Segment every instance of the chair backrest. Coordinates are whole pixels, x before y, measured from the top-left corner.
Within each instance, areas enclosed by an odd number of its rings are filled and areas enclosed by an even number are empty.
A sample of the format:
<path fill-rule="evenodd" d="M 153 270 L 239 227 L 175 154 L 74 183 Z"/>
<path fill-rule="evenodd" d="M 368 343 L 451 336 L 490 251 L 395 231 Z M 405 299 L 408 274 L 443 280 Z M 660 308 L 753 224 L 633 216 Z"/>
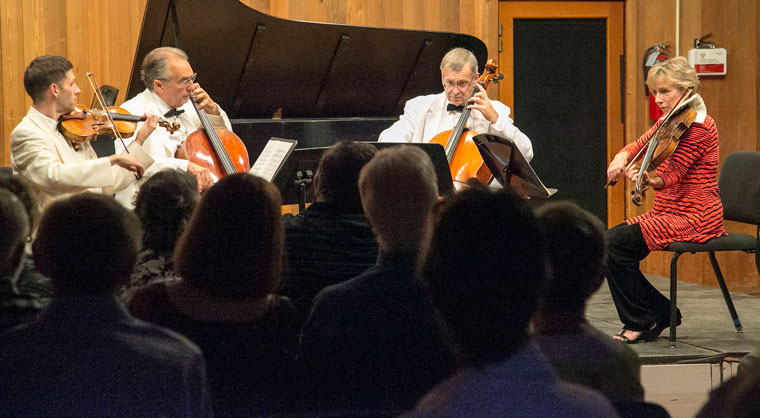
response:
<path fill-rule="evenodd" d="M 760 225 L 760 151 L 738 151 L 730 154 L 724 162 L 722 167 L 718 184 L 724 212 L 724 219 L 751 224 Z"/>

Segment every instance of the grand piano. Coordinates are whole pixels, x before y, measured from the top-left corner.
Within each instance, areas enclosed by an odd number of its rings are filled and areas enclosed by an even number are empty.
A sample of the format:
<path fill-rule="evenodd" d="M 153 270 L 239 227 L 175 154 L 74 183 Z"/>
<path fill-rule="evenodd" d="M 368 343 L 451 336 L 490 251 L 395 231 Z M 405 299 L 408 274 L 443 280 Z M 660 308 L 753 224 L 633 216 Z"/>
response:
<path fill-rule="evenodd" d="M 404 103 L 414 96 L 441 92 L 439 65 L 441 58 L 450 48 L 463 47 L 473 51 L 482 69 L 487 58 L 487 49 L 481 40 L 468 35 L 440 32 L 404 30 L 317 23 L 281 19 L 257 11 L 235 0 L 148 0 L 127 93 L 129 99 L 144 89 L 140 74 L 142 60 L 149 51 L 160 46 L 176 46 L 187 52 L 194 71 L 198 73 L 197 81 L 229 115 L 235 132 L 245 143 L 253 163 L 271 136 L 298 140 L 298 148 L 328 146 L 342 139 L 375 141 L 381 131 L 392 124 L 402 112 Z"/>

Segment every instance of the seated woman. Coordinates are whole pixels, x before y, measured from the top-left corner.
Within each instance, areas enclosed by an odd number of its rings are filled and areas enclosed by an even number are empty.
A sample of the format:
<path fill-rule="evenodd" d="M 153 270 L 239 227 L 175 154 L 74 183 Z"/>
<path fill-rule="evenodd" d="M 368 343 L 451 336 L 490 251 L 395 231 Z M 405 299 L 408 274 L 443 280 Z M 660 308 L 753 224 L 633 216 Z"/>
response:
<path fill-rule="evenodd" d="M 608 247 L 608 264 L 607 279 L 611 294 L 623 327 L 615 338 L 630 344 L 654 341 L 663 330 L 669 327 L 670 301 L 651 284 L 641 272 L 638 264 L 652 251 L 661 250 L 676 241 L 703 242 L 724 235 L 722 206 L 717 185 L 717 172 L 719 161 L 719 138 L 715 122 L 707 113 L 705 104 L 698 92 L 700 84 L 695 71 L 684 57 L 677 57 L 654 64 L 647 77 L 647 84 L 657 104 L 666 115 L 672 110 L 687 108 L 683 112 L 695 112 L 694 120 L 681 136 L 677 148 L 650 176 L 645 172 L 641 173 L 642 181 L 655 191 L 654 206 L 646 213 L 626 220 L 606 232 Z M 625 146 L 614 158 L 607 170 L 608 180 L 613 181 L 626 177 L 632 180 L 639 179 L 640 169 L 629 165 L 663 123 L 664 117 L 636 141 Z M 681 321 L 680 310 L 677 324 Z"/>
<path fill-rule="evenodd" d="M 143 229 L 142 247 L 128 284 L 120 288 L 120 298 L 127 303 L 136 290 L 152 283 L 179 281 L 173 267 L 173 253 L 176 243 L 184 229 L 199 199 L 197 188 L 197 181 L 193 175 L 181 170 L 165 169 L 151 176 L 141 187 L 135 202 L 135 211 L 141 222 Z"/>
<path fill-rule="evenodd" d="M 296 342 L 295 311 L 289 300 L 274 294 L 280 283 L 284 233 L 280 211 L 281 201 L 278 190 L 270 183 L 245 172 L 224 177 L 205 193 L 178 243 L 174 253 L 175 267 L 181 278 L 179 282 L 154 284 L 137 291 L 128 306 L 134 316 L 172 329 L 184 335 L 201 347 L 207 364 L 215 416 L 248 416 L 255 413 L 282 410 L 284 401 L 290 397 L 288 387 Z"/>

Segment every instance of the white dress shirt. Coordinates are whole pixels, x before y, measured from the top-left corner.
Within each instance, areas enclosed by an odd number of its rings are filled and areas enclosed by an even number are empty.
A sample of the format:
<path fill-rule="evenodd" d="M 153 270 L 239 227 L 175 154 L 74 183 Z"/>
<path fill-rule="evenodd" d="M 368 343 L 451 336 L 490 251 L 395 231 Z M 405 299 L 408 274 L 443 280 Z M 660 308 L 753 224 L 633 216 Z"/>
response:
<path fill-rule="evenodd" d="M 171 123 L 176 122 L 180 124 L 180 129 L 172 133 L 159 125 L 148 137 L 143 145 L 144 149 L 154 158 L 155 162 L 151 168 L 146 171 L 143 178 L 147 179 L 153 174 L 163 169 L 170 168 L 187 170 L 188 161 L 174 157 L 177 150 L 189 135 L 199 129 L 201 123 L 197 114 L 189 100 L 177 109 L 185 111 L 181 115 L 168 118 L 162 116 L 172 109 L 152 91 L 147 89 L 124 103 L 120 107 L 135 115 L 142 115 L 146 113 L 158 115 L 160 120 L 164 120 Z M 140 184 L 133 185 L 116 194 L 116 199 L 126 207 L 133 208 L 136 195 Z M 213 125 L 231 130 L 231 124 L 225 112 L 220 107 L 220 115 L 208 115 Z M 117 140 L 115 147 L 117 154 L 123 148 Z M 128 146 L 134 137 L 124 140 Z M 137 125 L 137 131 L 142 126 L 142 122 Z"/>
<path fill-rule="evenodd" d="M 436 135 L 444 131 L 453 129 L 461 116 L 460 112 L 446 110 L 448 102 L 446 98 L 445 92 L 433 95 L 419 96 L 407 101 L 404 110 L 398 121 L 381 133 L 378 142 L 398 142 L 427 143 Z M 491 100 L 492 105 L 499 115 L 497 121 L 492 124 L 484 117 L 480 111 L 471 111 L 467 123 L 467 127 L 475 132 L 495 134 L 512 140 L 528 162 L 533 158 L 532 144 L 528 137 L 513 125 L 513 121 L 510 117 L 510 108 L 498 101 Z"/>

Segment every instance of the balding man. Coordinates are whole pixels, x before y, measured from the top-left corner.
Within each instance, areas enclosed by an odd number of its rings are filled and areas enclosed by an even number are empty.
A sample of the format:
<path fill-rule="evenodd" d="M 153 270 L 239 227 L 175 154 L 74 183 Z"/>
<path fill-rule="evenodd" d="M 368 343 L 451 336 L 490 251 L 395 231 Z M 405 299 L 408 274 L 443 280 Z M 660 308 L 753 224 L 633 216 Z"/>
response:
<path fill-rule="evenodd" d="M 213 185 L 213 181 L 208 169 L 187 160 L 183 145 L 187 136 L 199 129 L 201 122 L 190 101 L 191 96 L 200 109 L 204 110 L 213 125 L 231 130 L 231 124 L 225 112 L 214 102 L 206 91 L 195 81 L 197 76 L 189 62 L 188 55 L 180 49 L 171 47 L 159 47 L 148 53 L 142 61 L 141 77 L 146 89 L 120 106 L 133 114 L 149 113 L 159 115 L 160 119 L 171 123 L 176 122 L 180 124 L 180 129 L 172 133 L 164 129 L 157 129 L 147 138 L 144 147 L 156 161 L 153 167 L 145 172 L 146 177 L 167 167 L 184 170 L 194 175 L 198 181 L 199 192 Z M 132 208 L 137 189 L 137 185 L 117 194 L 117 201 Z"/>

